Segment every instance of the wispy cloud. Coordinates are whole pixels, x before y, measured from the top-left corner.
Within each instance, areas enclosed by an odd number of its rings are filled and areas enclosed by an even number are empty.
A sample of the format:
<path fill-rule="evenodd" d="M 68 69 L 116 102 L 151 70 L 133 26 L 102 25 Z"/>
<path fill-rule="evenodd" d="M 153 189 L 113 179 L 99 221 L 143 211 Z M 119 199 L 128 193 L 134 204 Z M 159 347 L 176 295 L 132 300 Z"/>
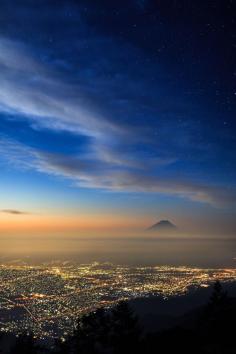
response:
<path fill-rule="evenodd" d="M 210 204 L 216 206 L 233 206 L 236 202 L 236 193 L 234 188 L 229 189 L 217 184 L 198 182 L 185 177 L 179 178 L 173 173 L 169 174 L 165 171 L 160 174 L 160 168 L 172 165 L 176 161 L 175 157 L 159 152 L 154 154 L 144 153 L 145 149 L 142 144 L 142 153 L 138 148 L 137 142 L 147 142 L 148 138 L 141 128 L 137 128 L 133 125 L 127 129 L 126 125 L 108 115 L 103 114 L 90 103 L 84 95 L 86 89 L 77 83 L 69 83 L 55 71 L 31 54 L 30 50 L 23 43 L 0 37 L 0 62 L 1 76 L 0 99 L 0 111 L 13 113 L 29 122 L 34 129 L 46 129 L 52 131 L 66 132 L 77 137 L 86 136 L 90 140 L 84 153 L 72 153 L 68 155 L 34 148 L 5 137 L 0 137 L 0 148 L 1 158 L 6 160 L 18 168 L 30 169 L 72 180 L 75 186 L 102 189 L 112 191 L 158 193 L 172 195 Z M 170 129 L 166 133 L 160 125 L 159 129 L 162 136 L 168 136 L 169 144 L 178 138 L 169 137 Z M 17 214 L 18 211 L 11 210 L 7 213 Z M 183 144 L 182 134 L 180 143 Z"/>
<path fill-rule="evenodd" d="M 131 166 L 139 164 L 139 158 L 135 160 L 129 151 L 131 146 L 138 140 L 140 141 L 140 136 L 136 136 L 134 127 L 132 131 L 120 123 L 118 125 L 115 120 L 100 113 L 98 108 L 94 107 L 84 92 L 86 92 L 86 88 L 76 83 L 66 83 L 65 79 L 61 77 L 59 73 L 53 70 L 31 54 L 29 48 L 20 42 L 0 37 L 0 62 L 1 76 L 0 99 L 0 111 L 12 114 L 29 122 L 34 129 L 46 129 L 52 131 L 58 131 L 72 134 L 78 136 L 87 136 L 90 140 L 87 155 L 96 155 L 97 160 L 103 160 L 113 164 Z M 166 159 L 159 158 L 160 163 Z"/>
<path fill-rule="evenodd" d="M 91 158 L 80 156 L 73 156 L 61 154 L 48 153 L 30 148 L 16 142 L 0 139 L 0 150 L 2 157 L 6 157 L 7 161 L 21 168 L 32 169 L 44 173 L 64 178 L 73 181 L 74 186 L 88 188 L 93 188 L 116 192 L 130 192 L 153 193 L 171 195 L 196 201 L 209 204 L 216 207 L 229 207 L 236 206 L 236 190 L 233 188 L 227 188 L 221 185 L 201 183 L 184 178 L 153 175 L 151 168 L 147 168 L 145 171 L 140 168 L 127 169 L 121 168 L 104 160 L 99 161 Z"/>
<path fill-rule="evenodd" d="M 117 135 L 125 133 L 120 126 L 118 126 L 87 107 L 83 102 L 84 99 L 81 88 L 77 85 L 69 85 L 61 81 L 44 65 L 30 54 L 26 47 L 21 43 L 0 37 L 0 56 L 1 78 L 0 103 L 1 109 L 23 115 L 36 126 L 56 130 L 66 131 L 76 134 L 84 134 L 91 137 L 103 140 L 109 139 L 108 130 L 111 135 L 115 133 Z"/>
<path fill-rule="evenodd" d="M 96 160 L 103 163 L 119 166 L 125 168 L 143 168 L 145 160 L 145 166 L 155 166 L 171 164 L 175 160 L 171 157 L 147 155 L 149 154 L 134 156 L 138 145 L 147 139 L 144 133 L 138 135 L 138 128 L 126 125 L 108 115 L 102 114 L 87 98 L 85 93 L 88 88 L 82 87 L 77 83 L 66 83 L 65 78 L 62 78 L 58 72 L 51 70 L 51 68 L 31 54 L 29 48 L 20 42 L 0 37 L 0 60 L 1 76 L 0 99 L 0 111 L 14 114 L 29 122 L 34 129 L 46 129 L 52 131 L 60 131 L 69 133 L 78 136 L 85 136 L 89 138 L 90 142 L 86 153 L 89 160 Z M 114 100 L 114 97 L 108 97 L 108 102 Z M 103 92 L 104 88 L 100 87 L 97 88 Z M 118 78 L 119 86 L 122 86 Z M 104 82 L 101 78 L 99 83 Z M 109 86 L 106 91 L 109 92 Z"/>
<path fill-rule="evenodd" d="M 30 213 L 24 211 L 13 209 L 2 209 L 1 211 L 0 209 L 0 213 L 2 213 L 14 215 L 26 215 Z"/>

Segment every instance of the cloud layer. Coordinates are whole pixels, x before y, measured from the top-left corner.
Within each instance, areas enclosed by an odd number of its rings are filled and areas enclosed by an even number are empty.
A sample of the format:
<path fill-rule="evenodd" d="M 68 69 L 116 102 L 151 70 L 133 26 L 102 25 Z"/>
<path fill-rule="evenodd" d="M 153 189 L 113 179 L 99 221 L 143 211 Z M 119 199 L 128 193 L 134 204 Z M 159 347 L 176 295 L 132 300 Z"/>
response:
<path fill-rule="evenodd" d="M 0 139 L 0 151 L 2 158 L 5 157 L 6 161 L 16 167 L 23 169 L 31 169 L 39 172 L 64 178 L 72 181 L 74 186 L 77 187 L 101 189 L 116 192 L 158 193 L 175 196 L 209 204 L 218 207 L 232 207 L 236 205 L 236 189 L 228 188 L 218 185 L 208 184 L 186 179 L 182 179 L 177 176 L 175 178 L 167 176 L 162 177 L 152 174 L 152 168 L 148 167 L 144 170 L 140 167 L 126 169 L 123 164 L 121 169 L 118 163 L 118 169 L 115 163 L 101 159 L 100 161 L 91 157 L 85 156 L 73 156 L 51 153 L 47 153 L 27 147 L 16 142 L 4 139 Z"/>
<path fill-rule="evenodd" d="M 37 148 L 2 135 L 0 142 L 0 148 L 1 158 L 19 168 L 29 169 L 65 178 L 73 181 L 73 185 L 82 188 L 93 188 L 119 192 L 161 193 L 206 203 L 216 206 L 235 206 L 236 200 L 236 193 L 233 187 L 229 188 L 219 184 L 199 181 L 182 174 L 181 177 L 169 168 L 179 159 L 165 151 L 156 149 L 154 140 L 149 135 L 150 127 L 145 131 L 131 119 L 125 124 L 125 118 L 119 120 L 99 110 L 96 104 L 92 104 L 86 93 L 92 89 L 91 85 L 86 87 L 77 81 L 68 83 L 65 77 L 31 53 L 30 49 L 20 42 L 5 38 L 0 38 L 0 64 L 1 76 L 0 99 L 0 111 L 13 117 L 13 121 L 22 120 L 28 123 L 32 129 L 44 131 L 59 132 L 76 136 L 79 145 L 82 137 L 86 137 L 88 141 L 85 149 L 81 152 L 76 152 L 76 146 L 73 146 L 73 152 L 69 154 Z M 189 136 L 183 134 L 178 137 L 185 146 L 192 143 L 188 141 Z M 174 134 L 166 137 L 170 145 L 179 141 Z M 160 140 L 167 134 L 160 123 Z M 110 97 L 122 106 L 121 97 Z M 16 210 L 2 210 L 12 214 L 21 214 Z M 120 85 L 118 76 L 116 84 Z M 103 79 L 98 82 L 102 85 Z M 153 151 L 149 148 L 154 145 Z"/>

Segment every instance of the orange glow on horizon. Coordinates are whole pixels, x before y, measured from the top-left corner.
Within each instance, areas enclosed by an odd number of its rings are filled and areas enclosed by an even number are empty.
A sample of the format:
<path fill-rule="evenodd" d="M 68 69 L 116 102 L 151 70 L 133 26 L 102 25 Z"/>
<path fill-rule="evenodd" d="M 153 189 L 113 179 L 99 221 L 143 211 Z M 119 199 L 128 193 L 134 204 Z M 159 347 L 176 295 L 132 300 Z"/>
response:
<path fill-rule="evenodd" d="M 102 214 L 90 215 L 83 215 L 79 216 L 75 215 L 48 215 L 32 214 L 16 215 L 0 214 L 0 232 L 14 233 L 19 232 L 19 233 L 26 232 L 32 233 L 37 232 L 44 232 L 89 231 L 109 231 L 139 229 L 144 229 L 148 224 L 147 218 L 141 218 L 137 219 L 133 217 L 121 215 L 106 215 Z"/>

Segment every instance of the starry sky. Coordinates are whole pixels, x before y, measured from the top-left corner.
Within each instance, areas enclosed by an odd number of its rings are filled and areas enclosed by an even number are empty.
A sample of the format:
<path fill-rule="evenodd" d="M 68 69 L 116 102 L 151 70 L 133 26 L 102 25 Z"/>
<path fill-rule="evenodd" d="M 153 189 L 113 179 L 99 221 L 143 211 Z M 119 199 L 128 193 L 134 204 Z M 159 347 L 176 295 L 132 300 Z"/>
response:
<path fill-rule="evenodd" d="M 164 217 L 189 230 L 230 233 L 236 232 L 235 212 L 236 208 L 236 157 L 235 112 L 236 85 L 235 50 L 236 42 L 234 2 L 229 0 L 216 1 L 136 0 L 117 1 L 99 0 L 56 1 L 44 0 L 0 0 L 0 158 L 0 231 L 68 231 L 141 229 Z"/>

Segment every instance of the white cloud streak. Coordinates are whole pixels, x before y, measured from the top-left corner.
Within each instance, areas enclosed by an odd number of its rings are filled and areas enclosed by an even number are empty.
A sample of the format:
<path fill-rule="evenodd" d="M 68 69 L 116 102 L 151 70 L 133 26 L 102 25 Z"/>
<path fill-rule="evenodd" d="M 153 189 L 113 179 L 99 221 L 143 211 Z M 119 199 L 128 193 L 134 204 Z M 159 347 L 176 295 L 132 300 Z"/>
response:
<path fill-rule="evenodd" d="M 119 192 L 133 192 L 156 193 L 171 195 L 196 201 L 209 204 L 216 207 L 229 207 L 236 206 L 236 191 L 233 189 L 229 189 L 216 185 L 214 186 L 186 180 L 162 178 L 148 174 L 144 174 L 142 170 L 131 170 L 127 171 L 111 168 L 110 164 L 102 162 L 98 165 L 97 161 L 63 155 L 47 153 L 29 148 L 21 144 L 4 139 L 0 139 L 0 152 L 1 156 L 6 158 L 6 160 L 15 166 L 27 169 L 32 169 L 41 173 L 57 176 L 71 180 L 75 186 L 89 188 L 93 188 Z"/>
<path fill-rule="evenodd" d="M 107 133 L 119 135 L 124 133 L 120 127 L 98 115 L 83 105 L 83 98 L 79 85 L 70 85 L 63 83 L 47 68 L 29 54 L 23 45 L 14 41 L 0 38 L 0 76 L 1 80 L 0 95 L 0 105 L 1 109 L 23 115 L 33 123 L 40 127 L 56 130 L 66 131 L 77 134 L 83 134 L 99 140 L 107 140 L 109 135 Z"/>

